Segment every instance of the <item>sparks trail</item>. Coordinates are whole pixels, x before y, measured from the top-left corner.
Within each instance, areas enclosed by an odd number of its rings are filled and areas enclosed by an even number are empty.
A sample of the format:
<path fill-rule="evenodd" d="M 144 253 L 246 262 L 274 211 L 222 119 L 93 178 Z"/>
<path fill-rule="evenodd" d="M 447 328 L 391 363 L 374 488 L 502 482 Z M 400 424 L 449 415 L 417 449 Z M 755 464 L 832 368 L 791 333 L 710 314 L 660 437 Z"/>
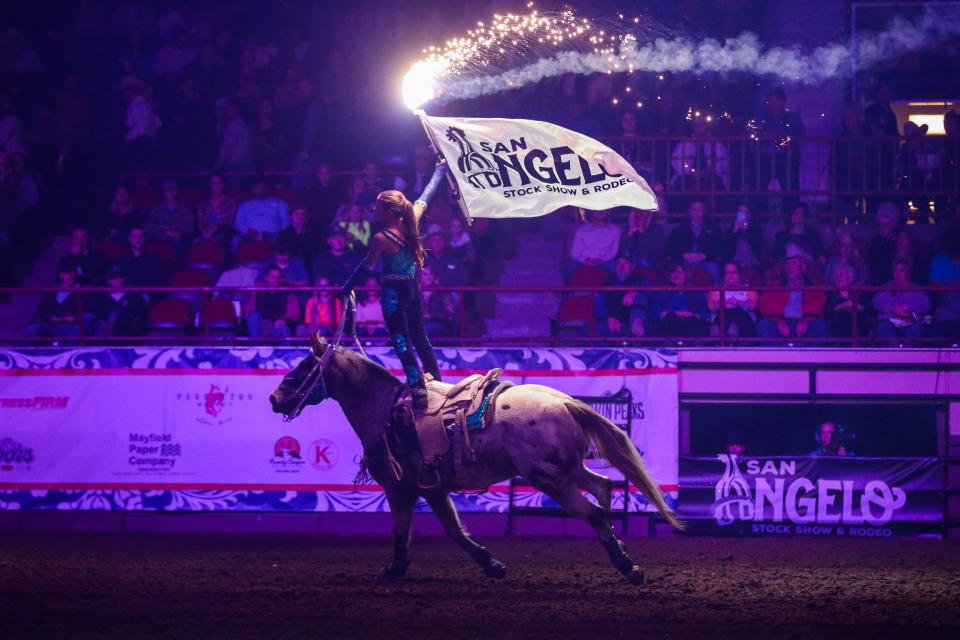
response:
<path fill-rule="evenodd" d="M 670 72 L 742 72 L 812 83 L 846 75 L 856 69 L 868 68 L 908 51 L 926 48 L 960 34 L 960 7 L 927 8 L 918 19 L 894 18 L 886 31 L 859 38 L 855 52 L 847 44 L 833 43 L 803 53 L 799 48 L 765 47 L 756 34 L 746 32 L 722 42 L 710 38 L 694 42 L 645 17 L 619 15 L 617 21 L 575 16 L 573 11 L 496 15 L 490 24 L 481 22 L 464 36 L 449 40 L 443 47 L 423 49 L 427 57 L 416 63 L 404 80 L 404 96 L 411 109 L 431 101 L 444 102 L 475 97 L 517 88 L 561 74 L 630 73 L 635 71 Z"/>

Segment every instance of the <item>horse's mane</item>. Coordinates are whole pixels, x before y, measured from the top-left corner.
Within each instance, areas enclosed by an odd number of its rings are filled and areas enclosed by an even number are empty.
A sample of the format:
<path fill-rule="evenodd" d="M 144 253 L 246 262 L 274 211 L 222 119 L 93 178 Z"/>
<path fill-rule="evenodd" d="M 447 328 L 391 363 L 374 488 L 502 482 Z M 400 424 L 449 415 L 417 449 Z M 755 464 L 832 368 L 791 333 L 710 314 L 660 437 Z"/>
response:
<path fill-rule="evenodd" d="M 399 386 L 401 383 L 391 372 L 381 365 L 368 358 L 363 357 L 357 352 L 350 349 L 342 349 L 338 349 L 338 354 L 346 359 L 346 361 L 368 372 L 372 382 Z"/>

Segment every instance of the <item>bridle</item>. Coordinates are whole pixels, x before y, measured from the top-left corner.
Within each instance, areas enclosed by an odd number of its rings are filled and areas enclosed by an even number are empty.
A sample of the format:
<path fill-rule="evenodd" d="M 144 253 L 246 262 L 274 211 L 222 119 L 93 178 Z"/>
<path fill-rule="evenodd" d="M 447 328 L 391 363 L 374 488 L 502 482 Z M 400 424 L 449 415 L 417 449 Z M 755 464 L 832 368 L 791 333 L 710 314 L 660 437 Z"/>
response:
<path fill-rule="evenodd" d="M 347 324 L 347 317 L 352 316 L 354 320 L 351 324 L 350 334 L 357 348 L 363 357 L 368 358 L 357 335 L 355 318 L 356 310 L 356 295 L 352 290 L 345 300 L 345 304 L 336 333 L 331 341 L 327 345 L 322 354 L 318 354 L 316 350 L 319 341 L 311 340 L 311 344 L 308 354 L 314 361 L 314 365 L 296 390 L 294 396 L 298 399 L 297 404 L 291 412 L 285 413 L 283 418 L 285 422 L 290 422 L 301 414 L 306 405 L 308 399 L 316 388 L 319 388 L 324 400 L 328 397 L 324 375 L 326 367 L 335 352 L 340 346 Z"/>

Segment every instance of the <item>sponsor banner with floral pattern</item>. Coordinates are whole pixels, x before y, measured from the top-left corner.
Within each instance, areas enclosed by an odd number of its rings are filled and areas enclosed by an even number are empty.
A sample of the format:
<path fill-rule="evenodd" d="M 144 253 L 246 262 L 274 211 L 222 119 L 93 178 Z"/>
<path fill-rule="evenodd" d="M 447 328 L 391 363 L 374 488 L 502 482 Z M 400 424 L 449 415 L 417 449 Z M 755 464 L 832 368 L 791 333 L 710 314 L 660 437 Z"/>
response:
<path fill-rule="evenodd" d="M 337 404 L 331 401 L 307 409 L 299 419 L 287 424 L 271 411 L 267 398 L 283 374 L 307 355 L 302 348 L 199 348 L 97 348 L 0 350 L 0 509 L 203 510 L 324 511 L 388 511 L 380 487 L 352 484 L 362 449 Z M 545 384 L 577 396 L 607 396 L 627 387 L 632 395 L 634 416 L 629 432 L 664 490 L 677 491 L 677 400 L 676 353 L 670 350 L 556 349 L 517 349 L 438 349 L 438 356 L 448 381 L 499 366 L 512 381 Z M 509 497 L 506 485 L 454 496 L 459 510 L 505 512 Z M 547 499 L 535 490 L 518 490 L 514 500 L 521 506 L 549 506 Z M 390 349 L 371 349 L 368 356 L 395 372 L 400 365 Z M 647 503 L 634 492 L 630 494 L 630 510 L 643 510 Z M 599 471 L 617 478 L 616 470 L 603 468 L 603 461 L 591 461 Z M 614 507 L 623 507 L 623 494 L 616 493 Z"/>

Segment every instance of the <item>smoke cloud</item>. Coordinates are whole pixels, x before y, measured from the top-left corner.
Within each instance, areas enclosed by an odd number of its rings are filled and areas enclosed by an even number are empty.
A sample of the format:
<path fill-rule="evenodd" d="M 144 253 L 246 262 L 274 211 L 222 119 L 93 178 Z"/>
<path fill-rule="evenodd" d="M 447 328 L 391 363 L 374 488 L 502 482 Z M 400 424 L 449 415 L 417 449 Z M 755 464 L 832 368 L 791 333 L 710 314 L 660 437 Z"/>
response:
<path fill-rule="evenodd" d="M 893 20 L 886 31 L 860 36 L 854 51 L 849 44 L 830 44 L 805 52 L 798 47 L 777 47 L 765 48 L 756 34 L 745 33 L 722 42 L 712 39 L 695 42 L 685 38 L 657 38 L 641 43 L 627 31 L 623 35 L 617 52 L 603 52 L 571 50 L 553 51 L 541 58 L 506 69 L 492 65 L 489 73 L 456 73 L 436 79 L 440 94 L 439 101 L 466 99 L 517 88 L 549 78 L 569 73 L 580 74 L 634 72 L 691 72 L 746 73 L 811 84 L 846 76 L 859 69 L 866 69 L 910 51 L 930 48 L 947 39 L 960 35 L 960 8 L 952 6 L 927 9 L 920 18 L 912 21 L 899 17 Z"/>

